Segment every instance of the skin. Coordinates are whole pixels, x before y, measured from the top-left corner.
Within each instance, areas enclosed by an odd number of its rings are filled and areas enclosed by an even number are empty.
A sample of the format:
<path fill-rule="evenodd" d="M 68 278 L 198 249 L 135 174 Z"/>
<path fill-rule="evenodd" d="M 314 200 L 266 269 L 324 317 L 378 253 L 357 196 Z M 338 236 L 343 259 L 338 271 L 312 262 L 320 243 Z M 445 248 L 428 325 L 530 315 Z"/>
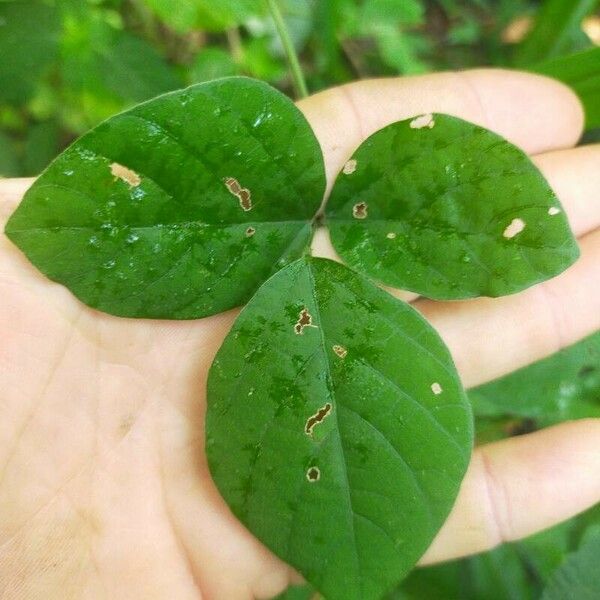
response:
<path fill-rule="evenodd" d="M 271 597 L 299 578 L 234 520 L 211 481 L 204 457 L 203 434 L 206 374 L 214 355 L 235 318 L 235 311 L 192 322 L 124 320 L 95 312 L 74 299 L 66 289 L 45 279 L 4 236 L 0 236 L 0 596 L 7 600 L 137 598 L 148 600 L 246 599 Z M 548 355 L 600 328 L 600 145 L 572 149 L 582 131 L 582 109 L 569 89 L 542 77 L 507 71 L 478 70 L 462 73 L 360 82 L 318 94 L 300 103 L 323 145 L 330 184 L 354 148 L 369 134 L 392 121 L 431 111 L 451 113 L 493 129 L 530 153 L 558 193 L 580 243 L 583 257 L 572 268 L 553 280 L 507 298 L 438 303 L 393 292 L 414 302 L 447 341 L 466 386 L 477 385 Z M 453 512 L 421 562 L 431 563 L 489 549 L 506 540 L 516 540 L 568 518 L 600 501 L 600 421 L 584 420 L 477 448 Z M 16 206 L 31 180 L 0 181 L 0 226 Z M 316 254 L 333 255 L 323 232 L 315 240 Z"/>

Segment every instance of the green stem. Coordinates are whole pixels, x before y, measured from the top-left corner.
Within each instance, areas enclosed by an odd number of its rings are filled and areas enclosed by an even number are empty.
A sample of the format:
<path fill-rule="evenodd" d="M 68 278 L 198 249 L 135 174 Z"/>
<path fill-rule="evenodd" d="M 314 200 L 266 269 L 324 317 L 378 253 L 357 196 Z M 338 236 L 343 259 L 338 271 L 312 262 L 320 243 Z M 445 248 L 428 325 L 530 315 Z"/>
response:
<path fill-rule="evenodd" d="M 291 74 L 296 92 L 299 97 L 303 98 L 308 96 L 308 89 L 306 83 L 298 57 L 279 7 L 277 0 L 266 0 L 267 5 L 274 21 L 288 60 Z"/>

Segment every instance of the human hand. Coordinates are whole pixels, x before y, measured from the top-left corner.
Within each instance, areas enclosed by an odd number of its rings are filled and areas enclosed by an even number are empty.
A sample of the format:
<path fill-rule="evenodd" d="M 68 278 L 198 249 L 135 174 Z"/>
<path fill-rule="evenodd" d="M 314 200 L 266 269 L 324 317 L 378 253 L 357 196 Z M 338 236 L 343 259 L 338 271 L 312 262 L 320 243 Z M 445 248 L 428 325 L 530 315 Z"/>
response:
<path fill-rule="evenodd" d="M 280 592 L 298 576 L 268 551 L 232 516 L 210 479 L 204 453 L 205 380 L 211 362 L 237 312 L 186 322 L 120 319 L 88 309 L 61 286 L 46 280 L 3 235 L 0 239 L 0 597 L 10 600 L 125 599 L 163 600 L 267 598 Z M 300 103 L 323 145 L 329 184 L 355 147 L 372 132 L 396 120 L 431 111 L 450 113 L 493 129 L 530 153 L 558 194 L 581 245 L 582 258 L 560 277 L 508 298 L 439 303 L 398 292 L 426 316 L 447 342 L 466 386 L 478 385 L 553 352 L 600 328 L 600 202 L 600 146 L 572 149 L 581 132 L 582 116 L 578 102 L 566 88 L 548 79 L 514 72 L 483 71 L 361 82 L 319 94 Z M 518 539 L 573 515 L 600 501 L 600 421 L 584 420 L 477 448 L 452 514 L 422 561 L 430 563 L 488 549 L 504 540 Z M 31 181 L 25 180 L 0 181 L 0 223 L 2 227 Z M 315 241 L 315 254 L 333 255 L 323 231 Z"/>

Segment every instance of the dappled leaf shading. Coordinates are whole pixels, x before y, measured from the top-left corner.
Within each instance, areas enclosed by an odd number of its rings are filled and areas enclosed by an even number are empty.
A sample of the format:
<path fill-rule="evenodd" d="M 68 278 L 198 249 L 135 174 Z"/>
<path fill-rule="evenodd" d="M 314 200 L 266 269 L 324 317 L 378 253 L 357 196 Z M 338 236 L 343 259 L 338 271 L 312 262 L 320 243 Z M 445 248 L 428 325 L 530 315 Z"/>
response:
<path fill-rule="evenodd" d="M 351 157 L 352 169 L 343 169 L 337 179 L 327 206 L 327 219 L 334 248 L 349 265 L 388 285 L 409 290 L 437 299 L 457 299 L 482 295 L 497 296 L 513 293 L 560 273 L 578 257 L 578 249 L 558 200 L 539 171 L 522 151 L 488 130 L 454 117 L 438 114 L 429 114 L 394 123 L 372 135 Z"/>
<path fill-rule="evenodd" d="M 265 84 L 245 78 L 230 78 L 195 86 L 159 97 L 110 119 L 82 137 L 53 162 L 32 187 L 6 226 L 6 233 L 44 274 L 63 284 L 88 305 L 119 316 L 163 318 L 198 318 L 244 304 L 269 275 L 301 254 L 311 238 L 311 221 L 321 201 L 326 183 L 320 146 L 304 117 L 289 99 Z"/>
<path fill-rule="evenodd" d="M 436 333 L 414 309 L 388 295 L 362 276 L 333 261 L 305 257 L 285 268 L 266 282 L 240 314 L 217 356 L 209 374 L 206 428 L 208 460 L 214 480 L 231 509 L 250 530 L 279 556 L 294 566 L 329 600 L 367 600 L 380 597 L 408 572 L 428 546 L 450 510 L 469 459 L 472 437 L 470 410 L 449 353 Z"/>

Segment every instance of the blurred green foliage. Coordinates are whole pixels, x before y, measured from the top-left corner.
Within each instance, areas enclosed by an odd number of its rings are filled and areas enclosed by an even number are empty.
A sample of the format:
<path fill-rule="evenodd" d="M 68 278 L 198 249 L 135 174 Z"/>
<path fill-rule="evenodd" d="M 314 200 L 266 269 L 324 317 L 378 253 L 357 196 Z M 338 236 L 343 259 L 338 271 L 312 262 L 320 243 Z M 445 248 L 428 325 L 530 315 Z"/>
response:
<path fill-rule="evenodd" d="M 172 89 L 221 76 L 243 74 L 265 80 L 290 93 L 292 88 L 282 46 L 262 0 L 35 0 L 0 0 L 0 176 L 35 175 L 70 141 L 101 120 L 133 104 Z M 596 0 L 288 0 L 279 0 L 312 91 L 357 78 L 415 73 L 480 65 L 530 65 L 590 47 L 592 43 L 582 30 L 581 20 L 598 9 Z M 600 114 L 600 104 L 589 82 L 599 70 L 591 57 L 577 80 Z M 520 44 L 514 43 L 526 18 L 533 21 L 532 31 Z M 565 76 L 565 67 L 558 63 L 559 76 Z M 596 114 L 589 125 L 597 125 Z M 552 74 L 553 63 L 545 69 Z"/>

